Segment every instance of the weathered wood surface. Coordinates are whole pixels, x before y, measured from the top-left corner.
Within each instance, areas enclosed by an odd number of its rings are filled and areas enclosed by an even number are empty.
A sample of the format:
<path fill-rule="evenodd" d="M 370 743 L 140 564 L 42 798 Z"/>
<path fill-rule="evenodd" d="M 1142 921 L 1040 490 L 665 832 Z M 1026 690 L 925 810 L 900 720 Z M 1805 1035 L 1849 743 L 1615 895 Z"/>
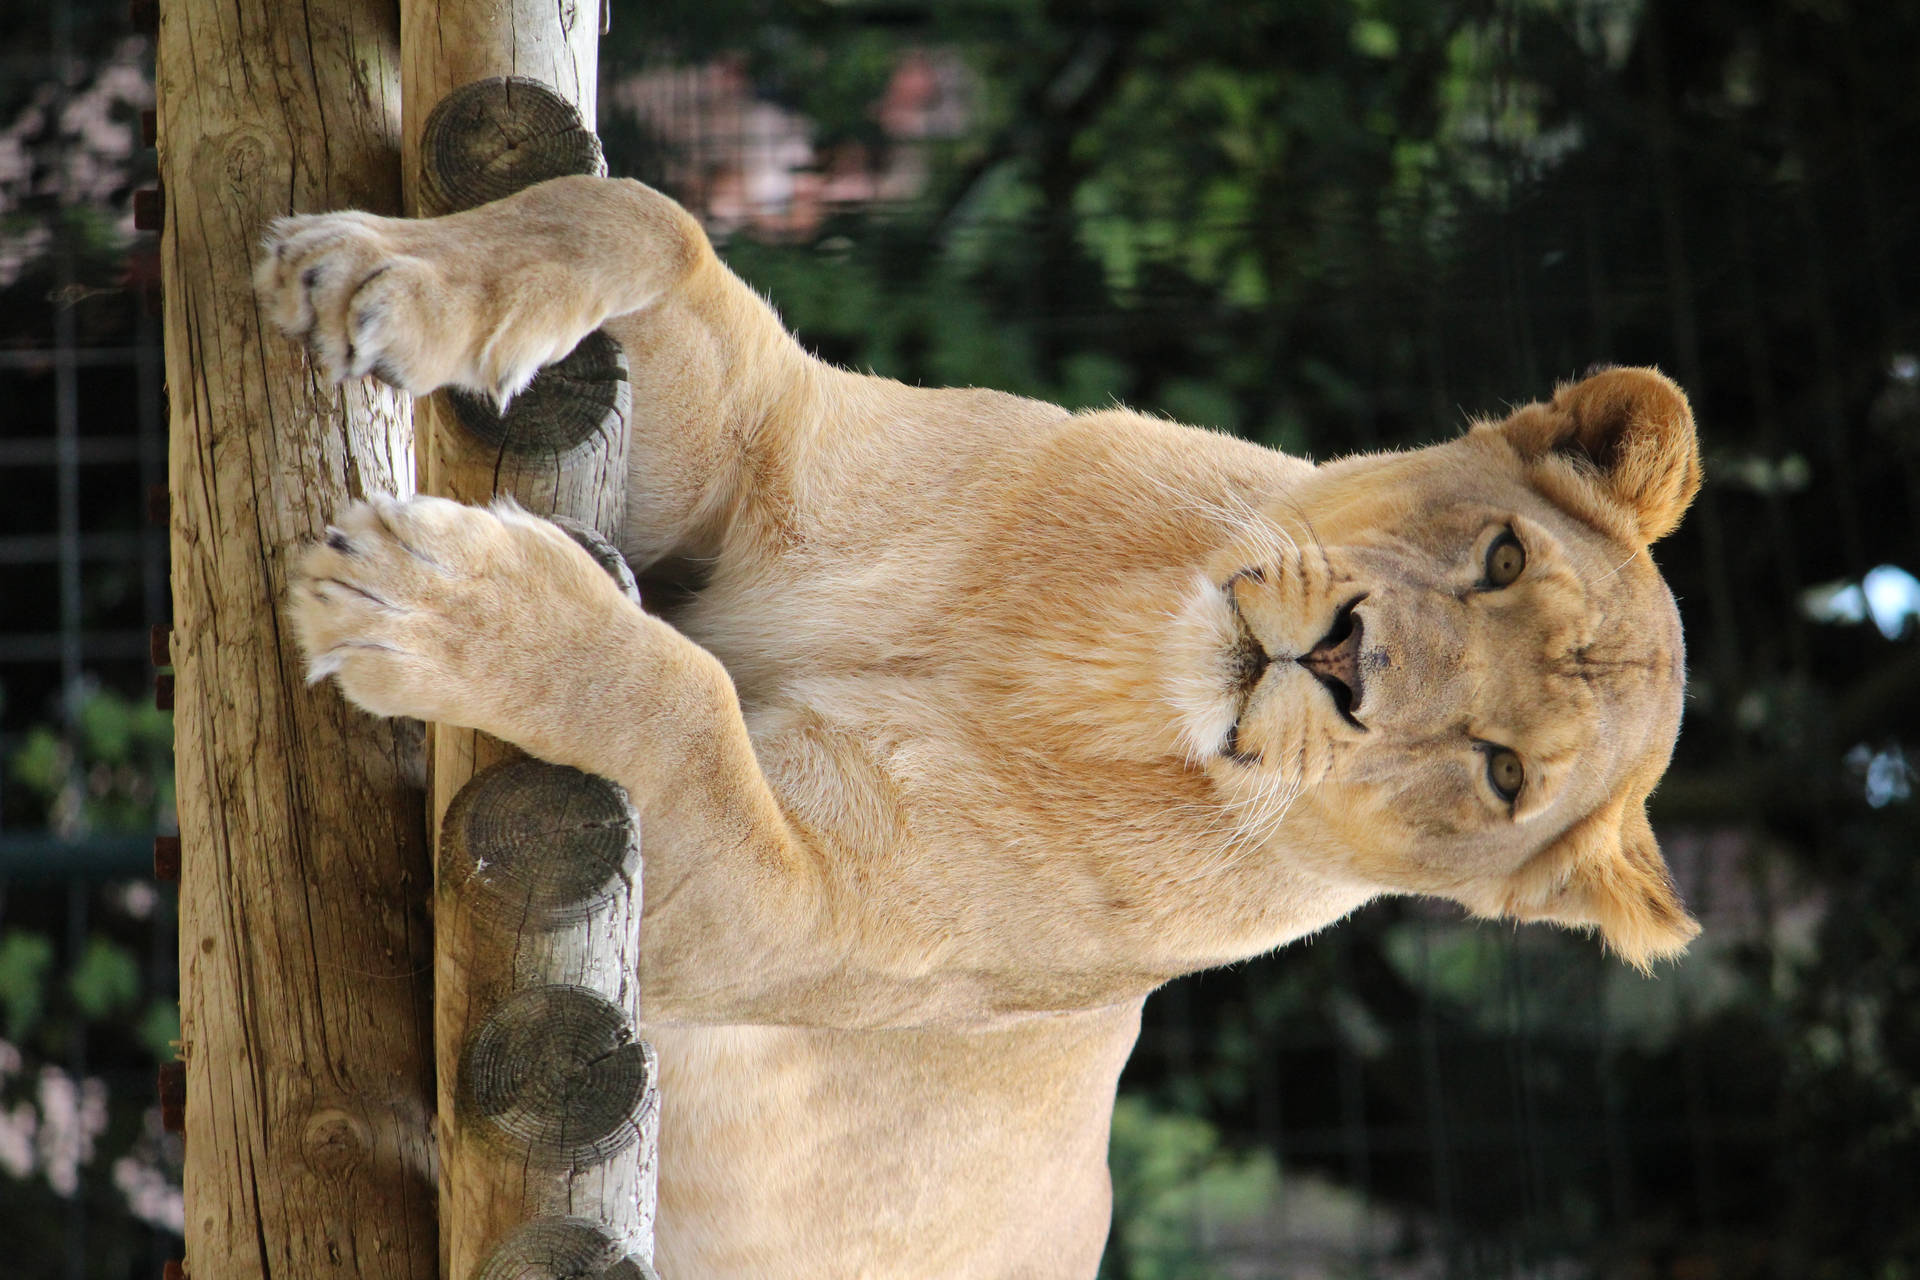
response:
<path fill-rule="evenodd" d="M 589 152 L 576 145 L 582 133 L 591 138 L 597 111 L 596 91 L 599 6 L 589 0 L 405 0 L 401 8 L 403 84 L 403 190 L 409 213 L 428 216 L 485 202 L 560 172 L 604 171 L 596 140 Z M 466 501 L 480 501 L 508 491 L 538 515 L 572 515 L 612 537 L 617 530 L 624 496 L 624 431 L 609 431 L 588 457 L 551 449 L 517 453 L 483 446 L 449 422 L 445 396 L 419 415 L 424 489 Z M 501 76 L 548 87 L 559 102 L 533 94 L 470 95 L 472 110 L 441 112 L 447 127 L 431 149 L 425 142 L 429 119 L 454 92 Z M 493 138 L 544 140 L 483 161 L 474 155 Z M 558 104 L 571 105 L 574 124 L 569 129 Z M 553 138 L 577 140 L 575 145 L 545 145 Z M 525 120 L 524 127 L 501 126 L 502 119 Z M 571 158 L 583 168 L 560 169 Z M 452 795 L 442 790 L 438 812 Z M 438 161 L 430 178 L 429 158 Z"/>
<path fill-rule="evenodd" d="M 585 149 L 578 138 L 592 135 L 595 116 L 599 5 L 570 0 L 402 0 L 401 9 L 403 89 L 403 189 L 408 213 L 426 217 L 475 205 L 564 171 L 558 167 L 571 159 L 594 173 L 604 169 L 597 142 Z M 610 537 L 617 534 L 624 506 L 626 454 L 625 401 L 609 403 L 606 427 L 579 443 L 557 447 L 522 428 L 523 448 L 500 443 L 513 428 L 477 433 L 460 427 L 449 393 L 440 393 L 415 406 L 423 491 L 475 503 L 506 492 L 537 515 L 568 515 Z M 440 815 L 473 772 L 509 756 L 500 745 L 465 731 L 436 726 L 432 735 L 433 811 Z M 556 111 L 556 100 L 533 94 L 492 93 L 468 88 L 501 77 L 546 87 L 573 116 Z M 557 393 L 537 383 L 520 397 L 536 401 L 519 422 L 540 423 L 539 402 Z M 590 369 L 581 380 L 622 395 L 627 384 Z M 440 108 L 458 90 L 469 90 L 469 107 Z M 436 110 L 441 113 L 436 143 L 425 138 Z M 493 154 L 491 139 L 503 139 L 513 145 Z M 470 400 L 469 417 L 487 411 Z"/>
<path fill-rule="evenodd" d="M 498 75 L 456 84 L 428 113 L 417 150 L 418 204 L 423 214 L 451 213 L 502 198 L 546 178 L 605 172 L 605 161 L 598 138 L 576 104 L 533 77 Z"/>
<path fill-rule="evenodd" d="M 561 1217 L 547 1217 L 531 1221 L 515 1231 L 488 1260 L 476 1280 L 656 1280 L 650 1267 L 613 1249 L 593 1223 L 585 1220 Z"/>
<path fill-rule="evenodd" d="M 162 252 L 170 423 L 171 531 L 181 876 L 182 1051 L 186 1062 L 186 1254 L 194 1278 L 433 1277 L 437 1253 L 429 1112 L 433 1090 L 426 899 L 431 870 L 419 795 L 403 782 L 403 751 L 391 726 L 348 707 L 330 687 L 307 689 L 293 640 L 278 624 L 290 560 L 340 506 L 365 492 L 412 489 L 410 405 L 372 383 L 327 387 L 295 346 L 265 325 L 250 288 L 250 265 L 269 217 L 344 207 L 400 211 L 399 34 L 393 10 L 372 0 L 166 0 L 158 37 L 158 143 L 167 198 Z"/>
<path fill-rule="evenodd" d="M 443 1271 L 446 1278 L 649 1273 L 658 1104 L 649 1051 L 637 1042 L 640 897 L 632 813 L 620 796 L 625 825 L 600 812 L 593 831 L 624 829 L 634 842 L 632 865 L 611 864 L 577 824 L 619 790 L 598 779 L 531 763 L 505 763 L 512 753 L 467 731 L 434 727 L 432 796 L 441 839 L 435 968 Z M 577 0 L 402 0 L 405 166 L 408 211 L 428 216 L 474 206 L 560 173 L 604 171 L 593 127 L 599 6 Z M 618 345 L 597 336 L 520 395 L 503 418 L 482 402 L 439 395 L 416 405 L 424 490 L 474 503 L 506 492 L 536 514 L 569 517 L 609 538 L 619 530 L 625 489 L 628 386 Z M 561 1238 L 588 1251 L 572 1261 L 549 1255 Z M 489 811 L 497 829 L 520 827 L 482 850 Z M 585 884 L 600 886 L 562 911 L 553 905 Z M 509 801 L 493 793 L 515 776 L 520 794 Z"/>
<path fill-rule="evenodd" d="M 639 820 L 621 789 L 604 779 L 537 761 L 519 759 L 491 767 L 464 787 L 443 820 L 436 917 L 443 935 L 465 940 L 438 958 L 437 995 L 443 1027 L 461 1028 L 451 1107 L 441 1114 L 441 1136 L 450 1171 L 443 1210 L 450 1247 L 448 1277 L 464 1280 L 482 1272 L 508 1239 L 533 1218 L 565 1215 L 594 1223 L 613 1258 L 634 1254 L 637 1269 L 651 1257 L 659 1105 L 653 1054 L 638 1038 L 639 991 L 635 964 L 641 918 Z"/>

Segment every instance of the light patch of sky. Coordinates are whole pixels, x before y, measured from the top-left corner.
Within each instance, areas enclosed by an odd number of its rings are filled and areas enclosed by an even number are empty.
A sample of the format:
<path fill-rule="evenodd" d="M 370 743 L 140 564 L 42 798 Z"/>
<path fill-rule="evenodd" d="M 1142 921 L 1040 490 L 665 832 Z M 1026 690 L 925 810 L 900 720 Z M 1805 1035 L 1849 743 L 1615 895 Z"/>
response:
<path fill-rule="evenodd" d="M 1807 617 L 1822 623 L 1856 625 L 1870 621 L 1889 641 L 1920 636 L 1920 580 L 1896 565 L 1879 565 L 1856 581 L 1844 580 L 1809 589 L 1801 596 L 1800 607 Z M 1881 808 L 1910 799 L 1917 773 L 1898 742 L 1879 748 L 1861 742 L 1850 749 L 1843 759 L 1870 807 Z"/>
<path fill-rule="evenodd" d="M 1801 610 L 1814 621 L 1837 624 L 1858 624 L 1870 620 L 1887 639 L 1896 640 L 1920 630 L 1920 581 L 1906 570 L 1894 565 L 1880 565 L 1869 571 L 1858 582 L 1842 581 L 1809 588 L 1801 597 Z"/>
<path fill-rule="evenodd" d="M 1858 744 L 1847 753 L 1844 760 L 1861 784 L 1865 798 L 1870 807 L 1877 809 L 1910 799 L 1915 772 L 1901 745 L 1896 743 L 1877 751 L 1865 744 Z"/>

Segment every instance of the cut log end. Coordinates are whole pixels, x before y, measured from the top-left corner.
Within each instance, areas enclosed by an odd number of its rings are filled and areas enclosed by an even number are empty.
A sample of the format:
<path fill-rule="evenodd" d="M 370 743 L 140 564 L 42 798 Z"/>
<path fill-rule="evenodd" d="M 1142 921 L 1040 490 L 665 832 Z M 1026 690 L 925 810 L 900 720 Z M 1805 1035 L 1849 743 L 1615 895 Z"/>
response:
<path fill-rule="evenodd" d="M 607 168 L 597 135 L 584 124 L 575 106 L 538 81 L 522 77 L 496 77 L 468 84 L 447 95 L 433 110 L 424 127 L 420 152 L 422 212 L 438 215 L 474 208 L 550 178 L 581 174 L 603 176 Z"/>
<path fill-rule="evenodd" d="M 520 992 L 505 1000 L 475 1031 L 462 1054 L 456 1098 L 464 1119 L 540 1167 L 579 1169 L 600 1164 L 631 1146 L 641 1135 L 647 1108 L 657 1106 L 657 1092 L 651 1089 L 655 1068 L 650 1050 L 637 1038 L 625 1012 L 591 989 L 552 984 Z"/>
<path fill-rule="evenodd" d="M 522 1225 L 498 1245 L 473 1276 L 477 1280 L 658 1280 L 652 1266 L 640 1257 L 630 1254 L 598 1224 L 584 1218 L 536 1218 Z"/>
<path fill-rule="evenodd" d="M 604 778 L 541 761 L 525 759 L 495 765 L 473 778 L 455 797 L 444 819 L 438 884 L 443 894 L 458 894 L 482 919 L 516 928 L 548 929 L 586 921 L 616 895 L 635 891 L 640 863 L 638 818 L 622 788 Z"/>
<path fill-rule="evenodd" d="M 521 458 L 555 459 L 624 426 L 631 402 L 627 360 L 620 344 L 601 330 L 588 335 L 565 357 L 542 370 L 501 415 L 489 400 L 453 389 L 445 393 L 454 417 L 467 433 L 490 448 Z"/>

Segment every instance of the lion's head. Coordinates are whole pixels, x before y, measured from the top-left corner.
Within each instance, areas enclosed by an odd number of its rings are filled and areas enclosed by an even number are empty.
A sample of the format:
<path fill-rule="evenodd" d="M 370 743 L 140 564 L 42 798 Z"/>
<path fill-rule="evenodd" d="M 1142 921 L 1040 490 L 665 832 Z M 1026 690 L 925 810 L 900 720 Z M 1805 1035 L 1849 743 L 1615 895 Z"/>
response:
<path fill-rule="evenodd" d="M 1288 828 L 1310 834 L 1317 854 L 1357 881 L 1383 890 L 1446 896 L 1484 914 L 1598 927 L 1615 952 L 1636 965 L 1679 951 L 1699 929 L 1682 907 L 1647 822 L 1646 800 L 1668 763 L 1680 722 L 1685 665 L 1678 611 L 1647 550 L 1674 527 L 1700 484 L 1699 452 L 1689 404 L 1674 383 L 1650 369 L 1608 369 L 1445 444 L 1405 453 L 1356 457 L 1319 466 L 1266 511 L 1249 512 L 1238 537 L 1211 560 L 1180 614 L 1179 627 L 1203 656 L 1177 694 L 1184 745 L 1229 797 L 1289 801 Z"/>

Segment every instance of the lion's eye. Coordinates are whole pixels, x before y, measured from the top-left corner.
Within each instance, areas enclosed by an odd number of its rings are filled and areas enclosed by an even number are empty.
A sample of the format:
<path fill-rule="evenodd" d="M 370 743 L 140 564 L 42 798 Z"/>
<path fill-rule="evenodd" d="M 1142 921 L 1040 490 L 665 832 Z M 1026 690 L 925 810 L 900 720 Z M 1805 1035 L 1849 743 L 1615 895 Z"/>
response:
<path fill-rule="evenodd" d="M 1503 588 L 1510 585 L 1520 577 L 1526 566 L 1526 549 L 1509 527 L 1489 546 L 1485 561 L 1485 581 L 1492 588 Z"/>
<path fill-rule="evenodd" d="M 1517 753 L 1508 748 L 1489 745 L 1486 754 L 1487 781 L 1497 794 L 1510 805 L 1515 801 L 1525 781 L 1525 769 Z"/>

